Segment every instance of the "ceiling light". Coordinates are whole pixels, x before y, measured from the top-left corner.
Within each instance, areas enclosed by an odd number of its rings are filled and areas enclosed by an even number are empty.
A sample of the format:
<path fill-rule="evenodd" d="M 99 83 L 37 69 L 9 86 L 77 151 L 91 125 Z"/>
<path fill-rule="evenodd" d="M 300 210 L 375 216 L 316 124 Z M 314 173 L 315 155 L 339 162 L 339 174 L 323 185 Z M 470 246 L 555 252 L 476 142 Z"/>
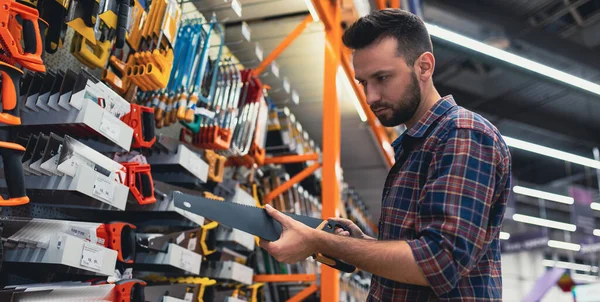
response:
<path fill-rule="evenodd" d="M 432 24 L 426 24 L 428 30 L 431 35 L 441 39 L 506 62 L 537 73 L 543 76 L 551 78 L 569 85 L 574 86 L 595 94 L 600 95 L 600 85 L 553 68 L 533 61 L 478 41 L 456 33 Z"/>
<path fill-rule="evenodd" d="M 593 159 L 584 157 L 561 151 L 554 149 L 531 143 L 509 137 L 503 136 L 503 138 L 509 146 L 527 151 L 570 162 L 593 168 L 600 169 L 600 162 Z"/>
<path fill-rule="evenodd" d="M 514 214 L 512 218 L 515 221 L 546 227 L 574 232 L 576 229 L 576 225 L 572 224 L 559 222 L 551 220 L 530 216 L 519 214 Z"/>
<path fill-rule="evenodd" d="M 510 237 L 510 233 L 504 232 L 501 231 L 499 235 L 499 238 L 502 240 L 508 240 Z"/>
<path fill-rule="evenodd" d="M 593 235 L 598 236 L 600 236 L 600 229 L 594 229 L 593 231 Z"/>
<path fill-rule="evenodd" d="M 559 268 L 570 269 L 589 272 L 595 269 L 597 270 L 599 268 L 596 266 L 593 267 L 590 265 L 581 264 L 569 262 L 557 261 L 546 259 L 542 261 L 542 265 L 548 267 L 554 267 Z"/>
<path fill-rule="evenodd" d="M 312 2 L 312 0 L 305 0 L 305 2 L 310 14 L 311 15 L 314 22 L 318 22 L 320 20 L 319 17 L 319 16 Z"/>
<path fill-rule="evenodd" d="M 595 210 L 600 211 L 600 203 L 594 202 L 593 201 L 590 205 L 591 209 Z"/>
<path fill-rule="evenodd" d="M 362 122 L 367 122 L 367 116 L 360 103 L 359 99 L 354 91 L 352 86 L 341 65 L 340 65 L 337 72 L 338 76 L 338 83 L 341 82 L 344 90 L 347 94 L 351 100 Z"/>
<path fill-rule="evenodd" d="M 581 247 L 579 244 L 577 244 L 566 242 L 553 240 L 549 240 L 548 242 L 548 246 L 553 248 L 569 250 L 574 251 L 580 251 Z"/>
<path fill-rule="evenodd" d="M 515 193 L 528 196 L 557 202 L 567 204 L 573 204 L 574 200 L 572 197 L 560 195 L 543 191 L 538 190 L 519 186 L 513 186 L 513 190 Z"/>

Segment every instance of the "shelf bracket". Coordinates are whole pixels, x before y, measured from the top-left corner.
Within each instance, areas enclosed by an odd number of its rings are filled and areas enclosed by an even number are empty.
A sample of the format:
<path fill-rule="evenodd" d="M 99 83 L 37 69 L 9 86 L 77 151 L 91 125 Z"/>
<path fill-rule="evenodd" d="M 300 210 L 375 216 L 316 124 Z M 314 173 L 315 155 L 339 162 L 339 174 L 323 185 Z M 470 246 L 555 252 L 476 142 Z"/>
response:
<path fill-rule="evenodd" d="M 287 181 L 276 188 L 267 195 L 264 199 L 263 203 L 264 205 L 269 204 L 274 199 L 281 194 L 285 192 L 296 184 L 300 182 L 320 168 L 321 166 L 319 163 L 315 163 L 302 171 Z"/>
<path fill-rule="evenodd" d="M 296 155 L 277 156 L 275 157 L 265 158 L 264 163 L 265 165 L 270 164 L 285 164 L 300 163 L 308 161 L 315 161 L 319 160 L 319 154 L 315 153 L 308 153 L 310 154 Z"/>

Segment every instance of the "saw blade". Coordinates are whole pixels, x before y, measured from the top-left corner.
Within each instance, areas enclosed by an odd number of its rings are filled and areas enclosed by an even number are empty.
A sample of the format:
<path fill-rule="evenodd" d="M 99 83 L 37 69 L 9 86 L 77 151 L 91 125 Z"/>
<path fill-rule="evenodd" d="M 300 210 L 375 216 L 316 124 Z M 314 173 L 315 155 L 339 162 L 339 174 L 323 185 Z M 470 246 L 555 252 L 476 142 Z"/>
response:
<path fill-rule="evenodd" d="M 268 215 L 265 209 L 231 202 L 222 201 L 194 195 L 190 195 L 179 192 L 173 192 L 173 198 L 175 207 L 179 208 L 218 222 L 223 225 L 249 233 L 268 241 L 274 241 L 278 240 L 281 234 L 282 230 L 281 224 Z M 322 219 L 288 213 L 283 213 L 294 219 L 312 228 L 317 228 L 323 223 Z"/>

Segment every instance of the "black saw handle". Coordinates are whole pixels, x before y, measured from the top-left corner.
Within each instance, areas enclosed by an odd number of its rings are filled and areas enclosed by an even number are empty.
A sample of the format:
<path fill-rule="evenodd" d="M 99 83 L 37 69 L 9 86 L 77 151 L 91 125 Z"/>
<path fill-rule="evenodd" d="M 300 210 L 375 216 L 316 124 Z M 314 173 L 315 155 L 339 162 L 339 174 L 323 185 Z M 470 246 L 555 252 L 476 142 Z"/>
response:
<path fill-rule="evenodd" d="M 340 271 L 348 273 L 352 273 L 356 271 L 356 267 L 350 264 L 344 262 L 340 260 L 320 253 L 312 256 L 315 260 L 324 264 Z M 319 229 L 329 233 L 333 234 L 337 228 L 341 228 L 346 231 L 350 232 L 350 230 L 345 226 L 333 220 L 329 221 L 325 220 L 318 228 Z"/>

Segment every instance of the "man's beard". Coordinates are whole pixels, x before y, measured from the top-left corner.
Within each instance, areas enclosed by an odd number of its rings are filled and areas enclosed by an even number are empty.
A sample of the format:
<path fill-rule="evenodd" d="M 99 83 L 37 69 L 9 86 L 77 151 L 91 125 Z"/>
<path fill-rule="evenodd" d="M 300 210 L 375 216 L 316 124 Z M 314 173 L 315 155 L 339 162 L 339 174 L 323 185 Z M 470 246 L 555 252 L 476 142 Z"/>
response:
<path fill-rule="evenodd" d="M 381 123 L 386 127 L 394 127 L 408 122 L 415 114 L 421 102 L 421 95 L 416 75 L 413 71 L 411 75 L 411 82 L 403 96 L 398 101 L 388 104 L 376 103 L 371 106 L 371 110 L 374 112 L 381 108 L 390 108 L 392 112 L 392 116 L 377 116 Z"/>

